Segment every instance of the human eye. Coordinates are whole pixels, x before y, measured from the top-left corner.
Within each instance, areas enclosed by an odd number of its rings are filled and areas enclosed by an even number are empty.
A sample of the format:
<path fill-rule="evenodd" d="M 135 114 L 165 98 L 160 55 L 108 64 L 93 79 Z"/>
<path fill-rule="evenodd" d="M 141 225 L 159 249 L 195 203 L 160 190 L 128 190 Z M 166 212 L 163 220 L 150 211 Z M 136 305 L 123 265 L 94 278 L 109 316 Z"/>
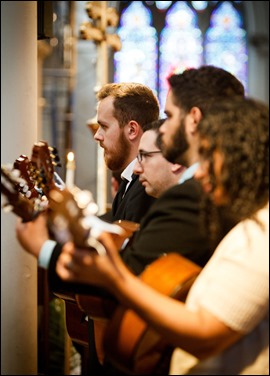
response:
<path fill-rule="evenodd" d="M 151 155 L 146 152 L 141 150 L 140 149 L 137 157 L 139 161 L 139 162 L 143 162 L 142 161 L 147 159 L 147 158 Z"/>
<path fill-rule="evenodd" d="M 100 128 L 105 131 L 109 128 L 105 125 L 103 124 L 102 124 L 100 124 Z"/>

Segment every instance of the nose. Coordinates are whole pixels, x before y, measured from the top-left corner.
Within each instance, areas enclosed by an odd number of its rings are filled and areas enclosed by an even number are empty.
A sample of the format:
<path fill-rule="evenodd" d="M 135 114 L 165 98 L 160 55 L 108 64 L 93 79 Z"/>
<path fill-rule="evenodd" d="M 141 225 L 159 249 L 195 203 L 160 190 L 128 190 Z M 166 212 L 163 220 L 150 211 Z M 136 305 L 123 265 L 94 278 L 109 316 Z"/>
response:
<path fill-rule="evenodd" d="M 97 141 L 99 141 L 103 140 L 103 137 L 100 131 L 100 129 L 102 128 L 98 127 L 94 135 L 94 139 Z"/>
<path fill-rule="evenodd" d="M 138 160 L 137 159 L 133 169 L 133 173 L 137 175 L 140 175 L 143 171 L 142 165 L 140 164 Z"/>

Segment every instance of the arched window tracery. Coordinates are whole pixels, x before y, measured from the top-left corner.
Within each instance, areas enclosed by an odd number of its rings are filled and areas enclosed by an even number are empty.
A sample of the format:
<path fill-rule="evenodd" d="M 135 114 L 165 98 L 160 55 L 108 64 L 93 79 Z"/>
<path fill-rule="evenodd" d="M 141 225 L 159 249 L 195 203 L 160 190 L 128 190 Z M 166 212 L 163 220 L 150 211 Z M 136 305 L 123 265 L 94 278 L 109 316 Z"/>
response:
<path fill-rule="evenodd" d="M 248 91 L 248 56 L 246 34 L 244 26 L 244 9 L 241 1 L 121 1 L 119 10 L 120 16 L 120 24 L 118 32 L 122 42 L 122 49 L 114 55 L 114 82 L 134 81 L 146 84 L 158 95 L 163 113 L 167 90 L 167 82 L 166 77 L 172 73 L 179 73 L 189 67 L 198 67 L 204 64 L 210 64 L 222 67 L 237 76 Z"/>

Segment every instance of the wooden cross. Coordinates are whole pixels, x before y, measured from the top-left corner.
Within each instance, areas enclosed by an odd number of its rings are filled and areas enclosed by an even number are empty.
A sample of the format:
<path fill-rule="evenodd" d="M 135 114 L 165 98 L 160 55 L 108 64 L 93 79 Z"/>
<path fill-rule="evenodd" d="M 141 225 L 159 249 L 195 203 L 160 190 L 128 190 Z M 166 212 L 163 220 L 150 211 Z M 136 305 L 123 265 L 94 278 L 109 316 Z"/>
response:
<path fill-rule="evenodd" d="M 115 34 L 111 34 L 107 33 L 107 26 L 116 27 L 119 20 L 118 14 L 115 8 L 107 8 L 107 1 L 91 1 L 86 3 L 86 11 L 91 21 L 82 23 L 80 27 L 80 35 L 81 39 L 92 40 L 97 44 L 97 83 L 95 89 L 96 93 L 104 84 L 108 83 L 108 47 L 111 47 L 115 51 L 119 51 L 121 48 L 121 42 L 119 36 Z M 107 209 L 107 168 L 104 161 L 103 150 L 99 147 L 97 151 L 97 204 L 99 208 L 99 214 L 105 213 Z M 88 121 L 88 124 L 94 133 L 98 126 L 95 118 Z"/>

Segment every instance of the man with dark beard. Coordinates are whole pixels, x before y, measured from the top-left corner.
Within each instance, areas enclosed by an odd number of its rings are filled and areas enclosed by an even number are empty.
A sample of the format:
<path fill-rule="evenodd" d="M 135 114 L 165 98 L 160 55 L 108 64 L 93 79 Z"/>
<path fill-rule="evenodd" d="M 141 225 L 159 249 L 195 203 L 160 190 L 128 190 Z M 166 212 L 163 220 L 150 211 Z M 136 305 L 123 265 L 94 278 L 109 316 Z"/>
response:
<path fill-rule="evenodd" d="M 202 192 L 200 184 L 193 177 L 198 165 L 199 158 L 197 125 L 201 119 L 207 112 L 213 102 L 234 96 L 244 97 L 244 87 L 238 79 L 228 72 L 220 68 L 212 66 L 203 66 L 197 69 L 188 69 L 182 73 L 173 75 L 168 78 L 169 90 L 164 111 L 167 117 L 160 129 L 161 147 L 164 157 L 172 163 L 179 163 L 187 168 L 179 179 L 179 184 L 169 189 L 158 198 L 141 221 L 140 230 L 135 235 L 131 245 L 126 247 L 122 255 L 123 259 L 132 269 L 135 274 L 140 274 L 145 267 L 165 252 L 178 252 L 201 266 L 205 265 L 219 241 L 233 225 L 229 219 L 224 217 L 219 237 L 211 245 L 209 235 L 204 233 L 200 225 L 200 204 Z"/>
<path fill-rule="evenodd" d="M 154 199 L 146 194 L 144 188 L 140 183 L 137 175 L 133 174 L 133 168 L 136 161 L 140 139 L 143 133 L 151 122 L 158 119 L 159 115 L 159 107 L 158 100 L 150 89 L 144 85 L 137 83 L 110 83 L 103 86 L 97 94 L 98 103 L 97 112 L 97 120 L 99 127 L 95 133 L 94 138 L 104 150 L 104 157 L 107 167 L 112 171 L 121 171 L 121 177 L 123 181 L 119 188 L 119 191 L 112 203 L 112 211 L 100 217 L 110 221 L 123 220 L 127 220 L 139 223 L 142 217 L 154 201 Z"/>

